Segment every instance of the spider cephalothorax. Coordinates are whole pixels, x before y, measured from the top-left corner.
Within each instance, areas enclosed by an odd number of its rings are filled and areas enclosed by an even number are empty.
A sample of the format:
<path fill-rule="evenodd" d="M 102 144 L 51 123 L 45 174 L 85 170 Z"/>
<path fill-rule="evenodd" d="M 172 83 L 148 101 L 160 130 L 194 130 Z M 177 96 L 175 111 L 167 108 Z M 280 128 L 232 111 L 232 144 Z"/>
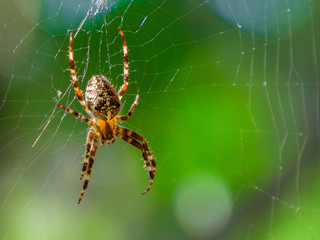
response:
<path fill-rule="evenodd" d="M 124 64 L 124 71 L 123 75 L 124 79 L 124 83 L 117 94 L 115 90 L 105 76 L 101 75 L 95 75 L 88 81 L 85 94 L 85 101 L 82 92 L 79 88 L 74 64 L 72 46 L 73 37 L 71 33 L 70 35 L 69 58 L 70 68 L 74 89 L 80 103 L 91 119 L 89 119 L 71 109 L 70 109 L 59 104 L 56 105 L 63 109 L 81 119 L 91 126 L 87 135 L 86 147 L 83 166 L 80 180 L 86 175 L 82 191 L 78 203 L 80 203 L 89 182 L 95 155 L 98 147 L 98 138 L 103 145 L 112 144 L 115 140 L 115 136 L 129 143 L 142 151 L 143 158 L 149 174 L 149 186 L 142 194 L 148 193 L 152 185 L 156 168 L 156 164 L 154 158 L 149 149 L 148 145 L 142 136 L 131 130 L 116 124 L 116 121 L 124 121 L 129 119 L 138 103 L 139 95 L 137 95 L 127 115 L 123 116 L 117 116 L 121 109 L 121 100 L 126 91 L 129 81 L 129 77 L 128 52 L 126 42 L 122 31 L 119 27 L 119 29 L 123 42 Z"/>

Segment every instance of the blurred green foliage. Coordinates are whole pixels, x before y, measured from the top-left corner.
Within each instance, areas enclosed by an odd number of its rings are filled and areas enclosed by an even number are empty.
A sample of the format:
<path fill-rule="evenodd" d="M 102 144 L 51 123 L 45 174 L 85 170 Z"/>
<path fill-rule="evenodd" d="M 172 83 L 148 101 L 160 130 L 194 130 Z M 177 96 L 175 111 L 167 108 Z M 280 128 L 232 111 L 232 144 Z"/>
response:
<path fill-rule="evenodd" d="M 223 16 L 221 5 L 225 1 L 126 1 L 104 2 L 107 6 L 81 0 L 27 2 L 17 0 L 0 3 L 0 81 L 0 150 L 1 154 L 0 239 L 319 239 L 319 180 L 319 46 L 319 4 L 315 1 L 283 1 L 270 11 L 265 0 L 265 15 L 261 16 L 250 0 L 246 8 L 253 14 L 250 22 L 244 22 L 251 14 L 242 12 L 242 19 L 239 15 L 244 8 L 242 1 L 237 7 L 232 0 L 229 7 L 232 14 Z M 152 190 L 144 196 L 139 195 L 147 185 L 147 176 L 142 167 L 141 152 L 119 139 L 111 146 L 99 147 L 92 173 L 92 178 L 81 205 L 76 204 L 82 185 L 79 179 L 88 125 L 55 107 L 60 103 L 84 114 L 72 88 L 67 56 L 69 32 L 75 32 L 87 13 L 87 18 L 74 41 L 74 52 L 80 88 L 84 90 L 88 79 L 95 74 L 105 74 L 117 90 L 122 83 L 122 42 L 118 32 L 118 26 L 124 31 L 129 50 L 130 70 L 130 84 L 124 100 L 122 113 L 127 113 L 136 94 L 140 94 L 139 104 L 130 120 L 121 124 L 142 134 L 149 142 L 157 161 L 157 172 Z M 43 134 L 36 145 L 32 147 L 39 134 Z M 42 133 L 43 128 L 50 119 L 47 129 Z"/>

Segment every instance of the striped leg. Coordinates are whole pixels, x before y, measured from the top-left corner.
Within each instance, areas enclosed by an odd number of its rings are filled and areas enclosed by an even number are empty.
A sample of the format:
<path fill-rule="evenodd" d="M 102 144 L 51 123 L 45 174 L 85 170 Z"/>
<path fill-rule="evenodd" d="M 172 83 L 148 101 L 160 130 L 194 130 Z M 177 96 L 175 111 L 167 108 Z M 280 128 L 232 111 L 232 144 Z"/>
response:
<path fill-rule="evenodd" d="M 143 158 L 149 174 L 149 183 L 148 187 L 145 191 L 141 193 L 143 195 L 149 191 L 153 183 L 154 177 L 156 170 L 156 164 L 153 156 L 150 151 L 146 142 L 141 135 L 138 134 L 126 128 L 119 126 L 118 125 L 115 135 L 125 141 L 129 143 L 142 151 Z"/>
<path fill-rule="evenodd" d="M 63 106 L 59 104 L 57 104 L 57 106 L 72 114 L 86 122 L 88 124 L 92 126 L 94 125 L 93 121 L 90 120 L 85 117 L 79 113 L 75 111 Z"/>
<path fill-rule="evenodd" d="M 125 116 L 118 116 L 114 119 L 117 121 L 125 121 L 129 119 L 132 114 L 138 103 L 139 95 L 137 95 L 134 102 L 131 107 L 127 115 Z"/>
<path fill-rule="evenodd" d="M 98 137 L 96 136 L 93 128 L 91 128 L 88 133 L 87 136 L 86 144 L 86 148 L 84 160 L 83 164 L 82 171 L 80 178 L 80 180 L 82 180 L 88 165 L 89 161 L 91 145 L 93 139 Z"/>
<path fill-rule="evenodd" d="M 147 155 L 149 161 L 151 162 L 152 166 L 153 175 L 155 174 L 156 170 L 156 163 L 153 156 L 150 151 L 147 143 L 141 135 L 135 132 L 128 129 L 127 128 L 128 134 L 128 135 L 138 140 L 142 142 L 143 145 Z M 121 128 L 123 128 L 122 126 Z M 130 132 L 130 135 L 129 134 Z"/>
<path fill-rule="evenodd" d="M 86 189 L 90 180 L 90 176 L 92 169 L 93 164 L 94 162 L 94 158 L 97 150 L 98 144 L 98 138 L 96 137 L 94 137 L 92 141 L 92 144 L 90 153 L 89 162 L 87 170 L 86 177 L 84 182 L 83 189 L 79 198 L 78 203 L 79 205 L 82 199 Z"/>
<path fill-rule="evenodd" d="M 84 100 L 82 92 L 79 88 L 78 81 L 76 74 L 75 66 L 74 61 L 72 48 L 73 36 L 71 32 L 70 36 L 69 51 L 69 60 L 70 68 L 72 79 L 74 89 L 80 103 L 86 112 L 92 117 L 88 111 L 88 109 L 87 105 Z"/>
<path fill-rule="evenodd" d="M 120 27 L 119 30 L 119 31 L 121 35 L 123 42 L 123 50 L 124 66 L 124 70 L 123 75 L 124 79 L 124 83 L 121 87 L 118 93 L 118 96 L 120 100 L 121 100 L 127 89 L 129 81 L 129 70 L 128 55 L 128 51 L 127 46 L 124 35 Z"/>

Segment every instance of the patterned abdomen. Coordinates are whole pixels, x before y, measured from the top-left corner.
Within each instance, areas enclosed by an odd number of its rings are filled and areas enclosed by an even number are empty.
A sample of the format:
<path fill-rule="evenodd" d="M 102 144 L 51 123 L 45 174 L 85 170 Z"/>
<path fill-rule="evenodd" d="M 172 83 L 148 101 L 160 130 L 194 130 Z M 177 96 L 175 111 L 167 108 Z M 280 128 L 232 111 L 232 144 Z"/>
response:
<path fill-rule="evenodd" d="M 119 113 L 121 106 L 120 101 L 116 92 L 105 76 L 99 75 L 94 75 L 88 82 L 86 89 L 85 96 L 87 105 L 90 112 L 94 117 L 98 119 L 107 121 L 112 119 Z"/>

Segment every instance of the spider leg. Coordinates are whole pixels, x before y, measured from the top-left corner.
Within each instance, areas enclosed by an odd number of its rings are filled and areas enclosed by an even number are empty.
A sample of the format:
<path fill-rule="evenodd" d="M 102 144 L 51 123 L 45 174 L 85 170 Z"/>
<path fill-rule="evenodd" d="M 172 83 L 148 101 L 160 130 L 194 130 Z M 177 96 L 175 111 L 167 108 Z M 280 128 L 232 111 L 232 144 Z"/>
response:
<path fill-rule="evenodd" d="M 92 145 L 91 147 L 89 161 L 87 169 L 86 177 L 84 182 L 83 189 L 79 198 L 78 203 L 79 205 L 82 199 L 86 189 L 90 180 L 90 175 L 92 170 L 93 162 L 94 164 L 94 159 L 98 146 L 98 139 L 96 135 L 94 135 L 94 137 L 92 141 Z"/>
<path fill-rule="evenodd" d="M 91 128 L 88 133 L 87 136 L 86 144 L 86 148 L 84 160 L 83 164 L 82 171 L 80 178 L 81 181 L 83 177 L 88 166 L 90 155 L 90 151 L 92 143 L 93 138 L 96 137 L 94 132 L 93 128 Z"/>
<path fill-rule="evenodd" d="M 73 37 L 72 33 L 70 34 L 69 51 L 69 60 L 70 68 L 72 79 L 74 89 L 80 103 L 86 112 L 92 117 L 90 113 L 88 112 L 88 108 L 83 96 L 82 92 L 79 88 L 78 81 L 76 74 L 75 65 L 73 55 L 72 47 Z"/>
<path fill-rule="evenodd" d="M 114 119 L 117 121 L 124 121 L 128 120 L 131 116 L 138 103 L 139 95 L 136 95 L 136 96 L 135 100 L 130 109 L 127 115 L 125 116 L 118 116 Z"/>
<path fill-rule="evenodd" d="M 116 139 L 113 137 L 112 139 L 107 142 L 107 145 L 113 144 L 114 143 Z"/>
<path fill-rule="evenodd" d="M 137 133 L 126 128 L 125 127 L 117 126 L 117 131 L 116 129 L 115 135 L 125 141 L 134 146 L 142 151 L 143 158 L 149 174 L 149 184 L 147 188 L 144 192 L 140 193 L 143 195 L 149 191 L 153 183 L 154 177 L 156 170 L 156 163 L 153 156 L 150 151 L 146 142 L 142 136 Z"/>
<path fill-rule="evenodd" d="M 120 27 L 119 30 L 119 31 L 121 35 L 123 42 L 123 49 L 124 67 L 123 77 L 124 79 L 124 83 L 121 87 L 118 93 L 118 96 L 120 100 L 121 100 L 127 89 L 129 81 L 129 71 L 128 54 L 128 50 L 124 35 Z"/>
<path fill-rule="evenodd" d="M 94 125 L 93 121 L 88 119 L 79 113 L 75 111 L 63 106 L 59 104 L 57 104 L 57 106 L 74 115 L 78 118 L 82 119 L 84 121 L 88 124 L 92 126 Z"/>

